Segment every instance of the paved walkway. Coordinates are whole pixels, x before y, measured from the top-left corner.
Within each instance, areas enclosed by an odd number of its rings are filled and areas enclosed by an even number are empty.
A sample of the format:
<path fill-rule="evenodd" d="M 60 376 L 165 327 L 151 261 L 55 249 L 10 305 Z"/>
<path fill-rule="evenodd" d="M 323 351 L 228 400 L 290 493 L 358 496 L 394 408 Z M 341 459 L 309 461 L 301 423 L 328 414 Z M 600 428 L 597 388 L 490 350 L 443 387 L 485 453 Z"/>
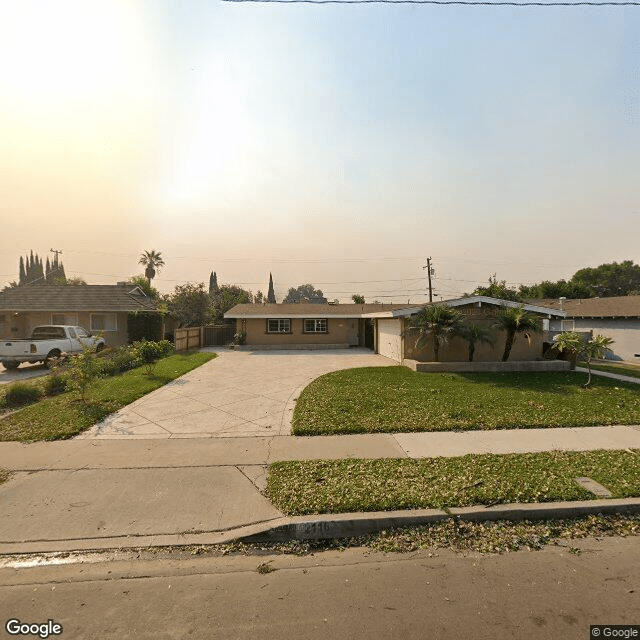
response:
<path fill-rule="evenodd" d="M 615 379 L 626 382 L 632 382 L 630 383 L 640 384 L 640 378 L 619 374 L 612 373 L 596 370 L 592 370 L 592 376 L 600 376 Z M 576 367 L 576 371 L 582 373 L 588 374 L 588 369 L 581 367 Z"/>
<path fill-rule="evenodd" d="M 77 437 L 106 439 L 123 438 L 188 438 L 287 435 L 291 433 L 291 419 L 295 402 L 299 394 L 312 380 L 325 373 L 347 368 L 374 366 L 389 366 L 396 363 L 367 349 L 356 348 L 318 351 L 237 351 L 225 349 L 205 349 L 217 352 L 218 357 L 193 371 L 128 405 Z"/>

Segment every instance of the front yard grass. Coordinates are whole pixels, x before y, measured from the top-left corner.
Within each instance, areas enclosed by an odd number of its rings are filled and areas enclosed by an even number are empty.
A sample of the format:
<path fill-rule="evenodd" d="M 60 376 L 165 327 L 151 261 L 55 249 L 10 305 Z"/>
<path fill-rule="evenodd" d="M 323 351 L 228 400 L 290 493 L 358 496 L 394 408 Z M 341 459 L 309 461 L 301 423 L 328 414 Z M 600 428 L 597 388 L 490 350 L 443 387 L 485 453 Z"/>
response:
<path fill-rule="evenodd" d="M 564 452 L 560 451 L 512 454 L 486 454 L 418 459 L 358 459 L 289 461 L 272 463 L 269 468 L 266 493 L 276 507 L 288 515 L 461 507 L 481 504 L 528 503 L 595 499 L 596 496 L 577 484 L 573 478 L 586 476 L 605 486 L 617 498 L 640 496 L 640 450 L 621 451 L 597 450 L 584 452 Z"/>
<path fill-rule="evenodd" d="M 592 361 L 591 366 L 592 370 L 596 371 L 600 371 L 633 377 L 640 378 L 640 366 L 627 365 L 609 364 L 593 363 Z M 587 364 L 586 362 L 578 361 L 577 366 L 586 368 Z"/>
<path fill-rule="evenodd" d="M 84 403 L 79 397 L 77 393 L 69 392 L 46 398 L 34 404 L 0 418 L 0 441 L 27 441 L 68 439 L 92 426 L 111 413 L 203 364 L 215 356 L 215 354 L 200 352 L 174 354 L 157 362 L 152 375 L 147 375 L 143 366 L 112 377 L 100 378 L 93 383 L 87 393 L 88 402 Z"/>
<path fill-rule="evenodd" d="M 595 379 L 588 391 L 580 388 L 587 374 L 568 372 L 478 373 L 471 374 L 417 373 L 404 366 L 351 369 L 325 374 L 308 385 L 300 395 L 293 416 L 292 427 L 294 435 L 308 435 L 493 429 L 589 426 L 619 424 L 640 424 L 640 386 L 602 377 Z"/>

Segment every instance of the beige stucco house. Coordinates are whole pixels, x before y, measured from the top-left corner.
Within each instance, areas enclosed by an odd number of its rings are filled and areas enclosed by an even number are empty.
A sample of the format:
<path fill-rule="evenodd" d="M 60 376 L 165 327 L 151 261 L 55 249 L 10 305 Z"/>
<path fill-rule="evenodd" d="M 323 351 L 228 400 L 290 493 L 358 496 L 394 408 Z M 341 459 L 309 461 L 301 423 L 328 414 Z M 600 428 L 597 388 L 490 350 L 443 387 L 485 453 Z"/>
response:
<path fill-rule="evenodd" d="M 246 332 L 246 345 L 257 348 L 347 348 L 353 346 L 366 346 L 380 354 L 399 362 L 409 359 L 425 362 L 433 360 L 433 350 L 429 345 L 417 350 L 415 345 L 418 334 L 410 327 L 411 319 L 426 305 L 370 304 L 239 304 L 225 314 L 225 318 L 234 319 L 238 322 L 238 329 Z M 491 327 L 499 311 L 506 307 L 519 307 L 518 303 L 481 296 L 476 296 L 434 303 L 455 307 L 471 322 Z M 543 333 L 532 337 L 531 344 L 524 338 L 517 339 L 509 360 L 534 360 L 543 356 Z M 460 338 L 455 338 L 441 349 L 440 360 L 444 362 L 468 361 L 467 344 Z M 475 360 L 499 361 L 504 347 L 505 336 L 496 329 L 494 346 L 477 345 Z M 551 319 L 564 317 L 564 311 L 536 305 L 524 305 L 525 310 L 542 317 L 547 324 Z"/>
<path fill-rule="evenodd" d="M 129 336 L 129 326 L 131 314 L 143 312 L 150 313 L 158 313 L 156 302 L 135 285 L 124 283 L 115 285 L 50 285 L 30 284 L 0 291 L 0 338 L 24 339 L 30 337 L 33 327 L 41 325 L 68 325 L 81 326 L 93 333 L 100 333 L 105 339 L 108 345 L 116 347 L 127 344 Z"/>

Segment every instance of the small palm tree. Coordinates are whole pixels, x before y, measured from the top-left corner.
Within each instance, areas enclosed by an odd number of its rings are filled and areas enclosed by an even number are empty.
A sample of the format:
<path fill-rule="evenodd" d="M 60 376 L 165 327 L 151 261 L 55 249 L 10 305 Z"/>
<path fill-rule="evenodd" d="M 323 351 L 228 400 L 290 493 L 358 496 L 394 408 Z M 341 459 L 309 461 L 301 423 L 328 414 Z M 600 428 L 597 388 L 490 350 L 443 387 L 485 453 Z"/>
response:
<path fill-rule="evenodd" d="M 145 265 L 145 276 L 149 284 L 156 274 L 160 267 L 164 266 L 164 262 L 160 252 L 153 250 L 149 251 L 145 251 L 140 255 L 139 264 Z"/>
<path fill-rule="evenodd" d="M 588 381 L 583 385 L 583 389 L 587 389 L 591 382 L 591 362 L 593 358 L 601 358 L 610 350 L 610 346 L 614 341 L 613 339 L 600 335 L 596 335 L 589 341 L 584 344 L 584 351 L 586 355 L 586 359 L 588 370 Z"/>
<path fill-rule="evenodd" d="M 469 361 L 472 362 L 474 357 L 475 349 L 477 344 L 487 344 L 493 346 L 494 342 L 493 335 L 489 328 L 479 325 L 471 324 L 462 327 L 459 335 L 468 343 L 468 351 Z"/>
<path fill-rule="evenodd" d="M 431 337 L 434 353 L 434 360 L 439 363 L 439 352 L 440 346 L 459 333 L 462 323 L 462 315 L 456 310 L 446 305 L 431 305 L 426 307 L 413 317 L 411 321 L 410 327 L 417 330 L 419 334 L 415 344 L 416 348 L 421 348 L 425 343 L 428 337 Z"/>
<path fill-rule="evenodd" d="M 554 337 L 553 342 L 553 346 L 558 352 L 567 354 L 572 369 L 574 369 L 576 361 L 580 353 L 584 350 L 585 342 L 577 332 L 572 332 L 566 331 Z"/>
<path fill-rule="evenodd" d="M 542 332 L 542 321 L 539 317 L 526 312 L 522 306 L 519 307 L 510 307 L 501 311 L 494 326 L 505 331 L 507 333 L 504 351 L 502 357 L 502 362 L 507 361 L 516 338 L 517 334 L 523 334 L 530 344 L 532 334 Z"/>

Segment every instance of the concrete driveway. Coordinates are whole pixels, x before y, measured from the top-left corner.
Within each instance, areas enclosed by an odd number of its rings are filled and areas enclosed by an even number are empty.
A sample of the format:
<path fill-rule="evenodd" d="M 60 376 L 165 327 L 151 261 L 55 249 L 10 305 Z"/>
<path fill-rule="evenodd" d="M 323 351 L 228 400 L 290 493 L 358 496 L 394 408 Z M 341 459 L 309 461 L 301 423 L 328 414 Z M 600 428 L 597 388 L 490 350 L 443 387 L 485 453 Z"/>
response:
<path fill-rule="evenodd" d="M 41 362 L 36 364 L 22 364 L 15 370 L 7 370 L 0 363 L 0 384 L 4 384 L 24 380 L 29 378 L 42 376 L 49 374 L 49 369 L 45 367 Z"/>
<path fill-rule="evenodd" d="M 239 351 L 213 348 L 204 350 L 218 352 L 218 357 L 189 373 L 123 408 L 78 437 L 107 439 L 132 438 L 181 438 L 289 435 L 291 431 L 291 419 L 295 402 L 299 394 L 312 380 L 325 373 L 342 369 L 376 366 L 390 366 L 398 363 L 361 348 L 319 351 Z"/>

